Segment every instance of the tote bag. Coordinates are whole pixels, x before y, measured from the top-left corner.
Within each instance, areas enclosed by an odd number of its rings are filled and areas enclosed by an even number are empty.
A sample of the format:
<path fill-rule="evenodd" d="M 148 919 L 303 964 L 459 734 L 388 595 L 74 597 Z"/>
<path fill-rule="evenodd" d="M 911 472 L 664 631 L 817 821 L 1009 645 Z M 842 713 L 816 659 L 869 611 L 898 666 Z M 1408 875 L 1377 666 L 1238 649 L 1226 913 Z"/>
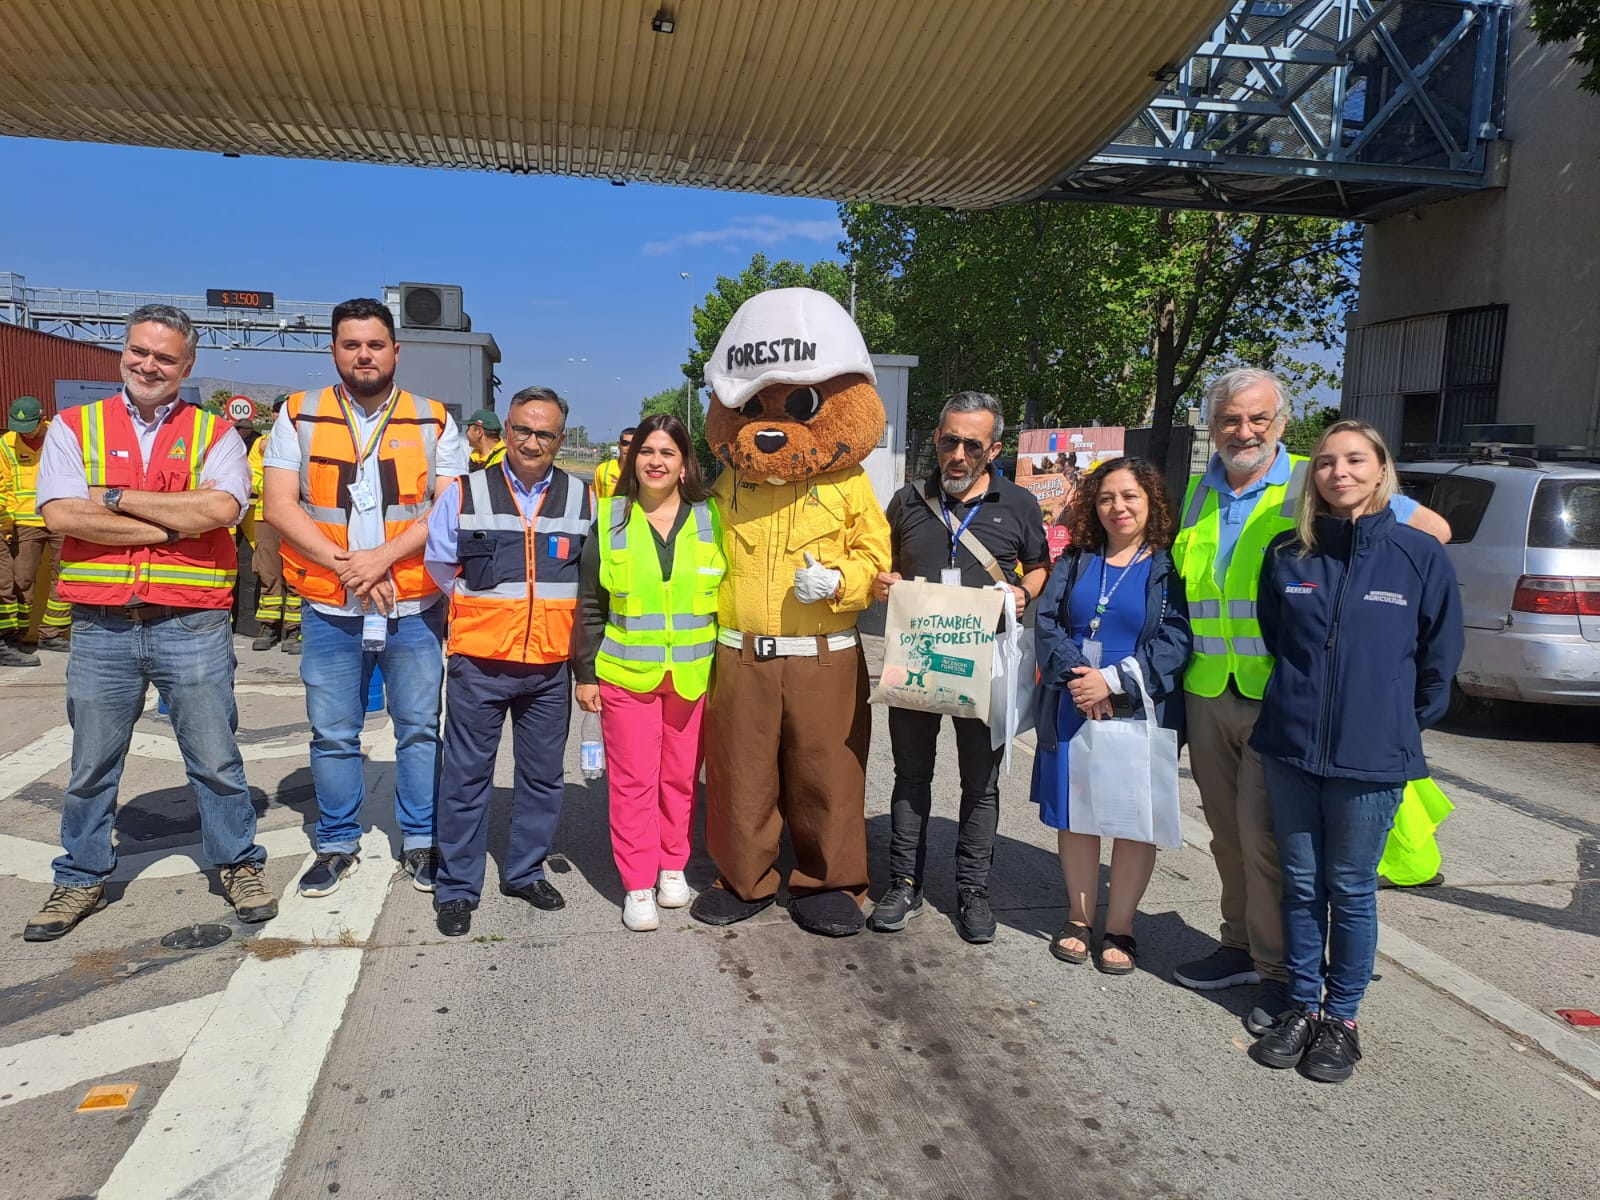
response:
<path fill-rule="evenodd" d="M 1069 808 L 1072 832 L 1150 843 L 1168 850 L 1183 845 L 1178 786 L 1178 740 L 1176 732 L 1157 725 L 1154 708 L 1136 659 L 1130 661 L 1143 703 L 1143 716 L 1085 721 L 1069 743 Z"/>
<path fill-rule="evenodd" d="M 1008 774 L 1011 768 L 1011 740 L 1035 727 L 1034 705 L 1038 686 L 1038 673 L 1033 628 L 1024 625 L 1016 618 L 1012 592 L 1002 583 L 996 588 L 1004 598 L 1004 624 L 996 641 L 990 720 L 992 749 L 1005 748 L 1004 765 Z"/>
<path fill-rule="evenodd" d="M 884 659 L 879 681 L 869 697 L 870 702 L 990 722 L 996 631 L 1001 621 L 1002 595 L 997 588 L 976 588 L 903 579 L 890 588 L 884 636 Z"/>

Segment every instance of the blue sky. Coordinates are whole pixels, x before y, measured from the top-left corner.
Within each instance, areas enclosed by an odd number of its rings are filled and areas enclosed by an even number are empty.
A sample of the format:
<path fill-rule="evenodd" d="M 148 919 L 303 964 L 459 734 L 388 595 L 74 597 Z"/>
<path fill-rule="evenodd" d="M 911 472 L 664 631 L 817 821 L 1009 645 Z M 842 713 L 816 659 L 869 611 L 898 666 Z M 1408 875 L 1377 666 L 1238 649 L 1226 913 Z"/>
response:
<path fill-rule="evenodd" d="M 501 400 L 528 383 L 554 386 L 573 402 L 572 420 L 599 438 L 636 419 L 641 397 L 680 384 L 691 310 L 723 274 L 736 274 L 755 251 L 810 262 L 835 255 L 840 233 L 833 203 L 541 176 L 514 176 L 216 155 L 0 137 L 0 270 L 23 274 L 31 286 L 195 294 L 217 287 L 271 290 L 282 300 L 335 302 L 401 281 L 460 284 L 474 330 L 492 332 L 503 354 Z M 250 351 L 237 363 L 205 350 L 196 374 L 303 387 L 309 371 L 333 375 L 326 356 Z"/>

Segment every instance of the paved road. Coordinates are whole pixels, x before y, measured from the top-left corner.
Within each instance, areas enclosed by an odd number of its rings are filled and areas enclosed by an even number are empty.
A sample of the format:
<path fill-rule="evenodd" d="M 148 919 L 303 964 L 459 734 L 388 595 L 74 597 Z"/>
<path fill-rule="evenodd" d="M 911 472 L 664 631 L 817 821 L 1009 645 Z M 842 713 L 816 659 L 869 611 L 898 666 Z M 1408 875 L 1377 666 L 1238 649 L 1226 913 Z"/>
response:
<path fill-rule="evenodd" d="M 433 930 L 429 900 L 393 870 L 392 815 L 374 801 L 362 869 L 333 897 L 313 903 L 292 895 L 311 811 L 302 702 L 292 659 L 240 644 L 242 738 L 284 913 L 259 935 L 233 924 L 210 876 L 182 855 L 198 831 L 166 723 L 151 711 L 134 739 L 118 824 L 123 860 L 113 905 L 59 944 L 32 946 L 10 933 L 0 966 L 0 1197 L 493 1197 L 554 1196 L 1569 1197 L 1592 1195 L 1600 1169 L 1596 1042 L 1583 1043 L 1542 1014 L 1559 1005 L 1598 1008 L 1593 742 L 1578 739 L 1587 717 L 1509 714 L 1515 742 L 1454 730 L 1430 735 L 1430 757 L 1459 809 L 1443 830 L 1448 887 L 1382 897 L 1386 950 L 1362 1025 L 1367 1057 L 1352 1085 L 1330 1089 L 1255 1066 L 1238 1018 L 1255 998 L 1245 990 L 1204 997 L 1167 982 L 1173 964 L 1206 948 L 1215 924 L 1216 882 L 1198 824 L 1192 845 L 1161 856 L 1139 927 L 1142 970 L 1123 980 L 1056 963 L 1043 941 L 1063 916 L 1052 838 L 1026 803 L 1027 753 L 1006 782 L 993 893 L 1003 928 L 992 947 L 967 947 L 951 927 L 953 822 L 946 803 L 930 824 L 929 912 L 902 934 L 828 942 L 799 933 L 780 907 L 735 930 L 709 930 L 677 912 L 649 936 L 623 931 L 600 790 L 581 781 L 569 746 L 568 799 L 552 874 L 570 901 L 559 914 L 534 911 L 490 891 L 470 940 L 445 943 Z M 62 665 L 0 678 L 0 920 L 17 932 L 45 890 L 70 742 L 62 723 Z M 884 861 L 890 772 L 882 713 L 876 713 L 867 813 L 875 864 Z M 233 925 L 235 940 L 211 951 L 166 952 L 159 936 L 194 919 Z M 392 737 L 381 713 L 367 728 L 370 789 L 392 789 Z M 127 1111 L 73 1112 L 92 1084 L 138 1082 Z M 945 734 L 939 794 L 953 794 L 953 745 Z M 703 887 L 715 872 L 697 856 L 689 879 Z M 503 753 L 497 780 L 505 804 L 510 762 Z"/>

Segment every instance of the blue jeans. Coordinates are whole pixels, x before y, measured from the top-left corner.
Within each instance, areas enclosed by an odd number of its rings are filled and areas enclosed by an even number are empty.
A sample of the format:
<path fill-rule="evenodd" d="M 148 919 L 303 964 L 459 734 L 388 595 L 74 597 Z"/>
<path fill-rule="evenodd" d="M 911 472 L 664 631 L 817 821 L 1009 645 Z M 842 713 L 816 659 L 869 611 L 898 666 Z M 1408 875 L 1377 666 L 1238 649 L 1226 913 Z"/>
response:
<path fill-rule="evenodd" d="M 1281 906 L 1284 929 L 1284 957 L 1293 1001 L 1334 1018 L 1354 1021 L 1372 974 L 1378 941 L 1377 870 L 1404 786 L 1317 776 L 1266 756 L 1263 765 L 1283 878 Z"/>
<path fill-rule="evenodd" d="M 132 732 L 143 710 L 148 686 L 153 683 L 169 707 L 171 722 L 198 803 L 204 856 L 215 866 L 265 862 L 267 852 L 255 843 L 256 819 L 236 739 L 237 715 L 233 689 L 235 665 L 230 616 L 226 610 L 197 611 L 148 624 L 75 606 L 67 672 L 67 716 L 73 730 L 71 777 L 63 806 L 61 836 L 64 852 L 52 862 L 57 886 L 87 887 L 99 884 L 112 874 L 117 861 L 112 835 L 118 789 Z"/>
<path fill-rule="evenodd" d="M 368 689 L 375 661 L 381 666 L 396 743 L 396 812 L 404 851 L 433 846 L 440 759 L 440 702 L 443 673 L 442 637 L 446 606 L 441 601 L 413 616 L 389 619 L 385 649 L 374 655 L 361 650 L 361 617 L 329 617 L 306 604 L 303 611 L 301 671 L 312 734 L 310 766 L 319 809 L 316 840 L 319 853 L 356 853 L 362 832 L 359 816 L 365 796 L 360 737 L 364 722 Z"/>

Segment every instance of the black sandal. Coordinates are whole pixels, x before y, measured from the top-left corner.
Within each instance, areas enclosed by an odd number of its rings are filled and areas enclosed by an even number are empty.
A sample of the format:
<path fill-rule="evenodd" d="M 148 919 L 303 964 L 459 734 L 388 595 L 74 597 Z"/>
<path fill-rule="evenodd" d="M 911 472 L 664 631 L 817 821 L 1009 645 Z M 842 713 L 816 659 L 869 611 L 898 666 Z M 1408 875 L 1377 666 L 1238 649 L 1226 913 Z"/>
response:
<path fill-rule="evenodd" d="M 1125 975 L 1133 972 L 1135 968 L 1137 950 L 1136 941 L 1132 936 L 1107 932 L 1102 939 L 1101 953 L 1096 962 L 1097 968 L 1103 973 L 1111 975 Z M 1107 946 L 1127 955 L 1127 963 L 1108 963 L 1104 957 L 1104 951 Z"/>
<path fill-rule="evenodd" d="M 1092 932 L 1091 926 L 1068 921 L 1054 936 L 1050 945 L 1050 953 L 1059 960 L 1071 964 L 1081 964 L 1089 960 Z M 1060 943 L 1065 937 L 1083 942 L 1085 949 L 1079 952 L 1065 950 Z"/>

